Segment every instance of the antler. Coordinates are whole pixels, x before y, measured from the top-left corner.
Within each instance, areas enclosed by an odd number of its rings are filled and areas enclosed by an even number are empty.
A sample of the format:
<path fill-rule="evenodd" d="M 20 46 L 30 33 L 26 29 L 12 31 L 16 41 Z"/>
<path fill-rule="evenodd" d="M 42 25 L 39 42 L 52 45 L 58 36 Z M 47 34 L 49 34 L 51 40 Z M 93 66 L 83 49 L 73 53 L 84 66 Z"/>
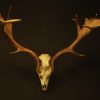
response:
<path fill-rule="evenodd" d="M 9 40 L 10 40 L 13 45 L 17 50 L 13 52 L 11 52 L 11 54 L 16 53 L 22 52 L 26 52 L 27 53 L 33 57 L 33 60 L 34 58 L 37 63 L 37 67 L 39 65 L 39 61 L 38 57 L 35 52 L 34 52 L 29 49 L 22 46 L 15 41 L 12 34 L 12 23 L 15 22 L 21 21 L 21 19 L 17 19 L 5 20 L 4 19 L 1 15 L 0 18 L 0 23 L 4 25 L 4 30 L 5 34 Z"/>
<path fill-rule="evenodd" d="M 56 59 L 61 55 L 65 53 L 72 53 L 79 56 L 83 56 L 85 55 L 75 52 L 74 49 L 75 47 L 81 39 L 82 39 L 92 31 L 92 29 L 94 29 L 98 27 L 100 27 L 100 19 L 94 18 L 90 18 L 92 19 L 85 18 L 85 20 L 84 25 L 81 26 L 83 26 L 81 29 L 77 15 L 76 13 L 76 19 L 72 19 L 76 22 L 77 30 L 78 34 L 76 38 L 71 45 L 66 48 L 61 50 L 58 52 L 53 56 L 51 61 L 52 63 L 53 64 Z"/>

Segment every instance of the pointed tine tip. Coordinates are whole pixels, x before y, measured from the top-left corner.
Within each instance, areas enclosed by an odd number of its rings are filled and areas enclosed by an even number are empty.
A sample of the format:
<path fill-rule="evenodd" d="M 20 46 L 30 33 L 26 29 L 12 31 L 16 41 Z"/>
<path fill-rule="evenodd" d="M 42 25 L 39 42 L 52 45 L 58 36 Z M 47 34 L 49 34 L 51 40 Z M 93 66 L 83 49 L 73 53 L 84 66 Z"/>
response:
<path fill-rule="evenodd" d="M 79 54 L 75 54 L 82 57 L 86 56 L 85 55 L 78 53 Z"/>
<path fill-rule="evenodd" d="M 76 12 L 76 17 L 77 19 L 78 15 Z"/>
<path fill-rule="evenodd" d="M 78 53 L 74 51 L 72 51 L 72 53 L 78 56 L 80 56 L 84 57 L 86 55 L 79 53 Z"/>
<path fill-rule="evenodd" d="M 14 54 L 19 52 L 19 50 L 15 51 L 9 53 L 11 54 Z"/>
<path fill-rule="evenodd" d="M 8 13 L 7 19 L 9 19 L 11 12 L 12 6 L 9 6 Z"/>
<path fill-rule="evenodd" d="M 5 23 L 9 23 L 10 21 L 10 23 L 17 22 L 21 21 L 21 19 L 12 19 L 10 20 L 6 20 Z"/>
<path fill-rule="evenodd" d="M 15 54 L 15 52 L 10 52 L 10 54 Z"/>
<path fill-rule="evenodd" d="M 97 12 L 95 16 L 97 17 L 98 16 Z"/>
<path fill-rule="evenodd" d="M 95 15 L 96 16 L 98 16 L 97 12 Z"/>
<path fill-rule="evenodd" d="M 21 19 L 15 19 L 15 21 L 21 21 Z"/>
<path fill-rule="evenodd" d="M 85 55 L 84 54 L 80 54 L 80 56 L 84 57 Z"/>
<path fill-rule="evenodd" d="M 74 18 L 73 17 L 72 21 L 76 22 L 76 19 Z"/>
<path fill-rule="evenodd" d="M 11 19 L 11 21 L 16 21 L 14 22 L 18 21 L 21 21 L 21 19 Z"/>
<path fill-rule="evenodd" d="M 78 18 L 78 14 L 76 12 L 75 16 L 76 17 L 71 19 L 76 22 L 77 18 Z"/>

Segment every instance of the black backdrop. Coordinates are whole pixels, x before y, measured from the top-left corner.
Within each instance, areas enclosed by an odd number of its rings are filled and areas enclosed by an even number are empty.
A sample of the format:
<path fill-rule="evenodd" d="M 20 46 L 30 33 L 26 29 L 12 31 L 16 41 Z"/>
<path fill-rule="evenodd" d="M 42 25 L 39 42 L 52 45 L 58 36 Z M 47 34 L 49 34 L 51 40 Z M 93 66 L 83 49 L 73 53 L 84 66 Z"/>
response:
<path fill-rule="evenodd" d="M 37 75 L 35 71 L 35 64 L 32 58 L 26 54 L 18 54 L 10 55 L 9 52 L 15 50 L 10 43 L 5 37 L 1 28 L 0 33 L 0 100 L 56 100 L 54 99 L 63 100 L 99 100 L 100 74 L 100 28 L 95 29 L 97 30 L 92 31 L 90 35 L 85 38 L 76 46 L 76 50 L 86 55 L 85 57 L 78 57 L 70 54 L 61 56 L 56 60 L 55 65 L 55 69 L 53 74 L 50 80 L 49 87 L 47 92 L 43 92 L 41 89 L 40 83 Z M 94 17 L 97 12 L 99 19 L 100 17 L 100 3 L 97 1 L 71 1 L 66 0 L 54 1 L 48 1 L 22 0 L 0 0 L 0 11 L 5 18 L 7 17 L 8 9 L 11 4 L 14 7 L 11 11 L 11 18 L 21 18 L 22 20 L 21 22 L 14 24 L 13 30 L 15 39 L 21 44 L 33 50 L 39 54 L 44 53 L 48 53 L 52 55 L 62 48 L 68 46 L 75 38 L 77 33 L 75 24 L 72 20 L 76 13 L 77 12 L 79 16 L 80 21 L 81 25 L 84 21 L 85 16 L 89 18 Z"/>

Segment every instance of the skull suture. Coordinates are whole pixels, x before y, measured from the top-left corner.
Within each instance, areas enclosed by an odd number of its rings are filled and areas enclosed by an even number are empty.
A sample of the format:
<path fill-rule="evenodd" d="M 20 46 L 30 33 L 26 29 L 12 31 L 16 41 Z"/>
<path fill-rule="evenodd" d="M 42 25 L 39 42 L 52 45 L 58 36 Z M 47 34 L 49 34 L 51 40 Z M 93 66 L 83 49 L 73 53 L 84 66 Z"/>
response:
<path fill-rule="evenodd" d="M 41 63 L 40 64 L 37 69 L 37 73 L 39 77 L 41 84 L 43 92 L 44 91 L 46 91 L 48 87 L 49 79 L 51 75 L 53 69 L 51 65 L 50 66 L 50 62 L 51 58 L 50 55 L 46 54 L 41 54 L 39 57 Z"/>

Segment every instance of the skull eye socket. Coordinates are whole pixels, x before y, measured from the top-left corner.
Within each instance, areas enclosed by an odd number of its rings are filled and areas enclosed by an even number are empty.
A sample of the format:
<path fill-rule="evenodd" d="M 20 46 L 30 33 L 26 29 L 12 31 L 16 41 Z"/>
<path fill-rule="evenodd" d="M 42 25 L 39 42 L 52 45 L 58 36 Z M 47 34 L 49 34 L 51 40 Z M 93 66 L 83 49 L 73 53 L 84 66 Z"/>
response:
<path fill-rule="evenodd" d="M 38 72 L 41 73 L 41 71 Z"/>
<path fill-rule="evenodd" d="M 47 78 L 47 81 L 50 77 L 50 74 Z"/>
<path fill-rule="evenodd" d="M 40 79 L 42 79 L 42 76 L 40 74 Z"/>

